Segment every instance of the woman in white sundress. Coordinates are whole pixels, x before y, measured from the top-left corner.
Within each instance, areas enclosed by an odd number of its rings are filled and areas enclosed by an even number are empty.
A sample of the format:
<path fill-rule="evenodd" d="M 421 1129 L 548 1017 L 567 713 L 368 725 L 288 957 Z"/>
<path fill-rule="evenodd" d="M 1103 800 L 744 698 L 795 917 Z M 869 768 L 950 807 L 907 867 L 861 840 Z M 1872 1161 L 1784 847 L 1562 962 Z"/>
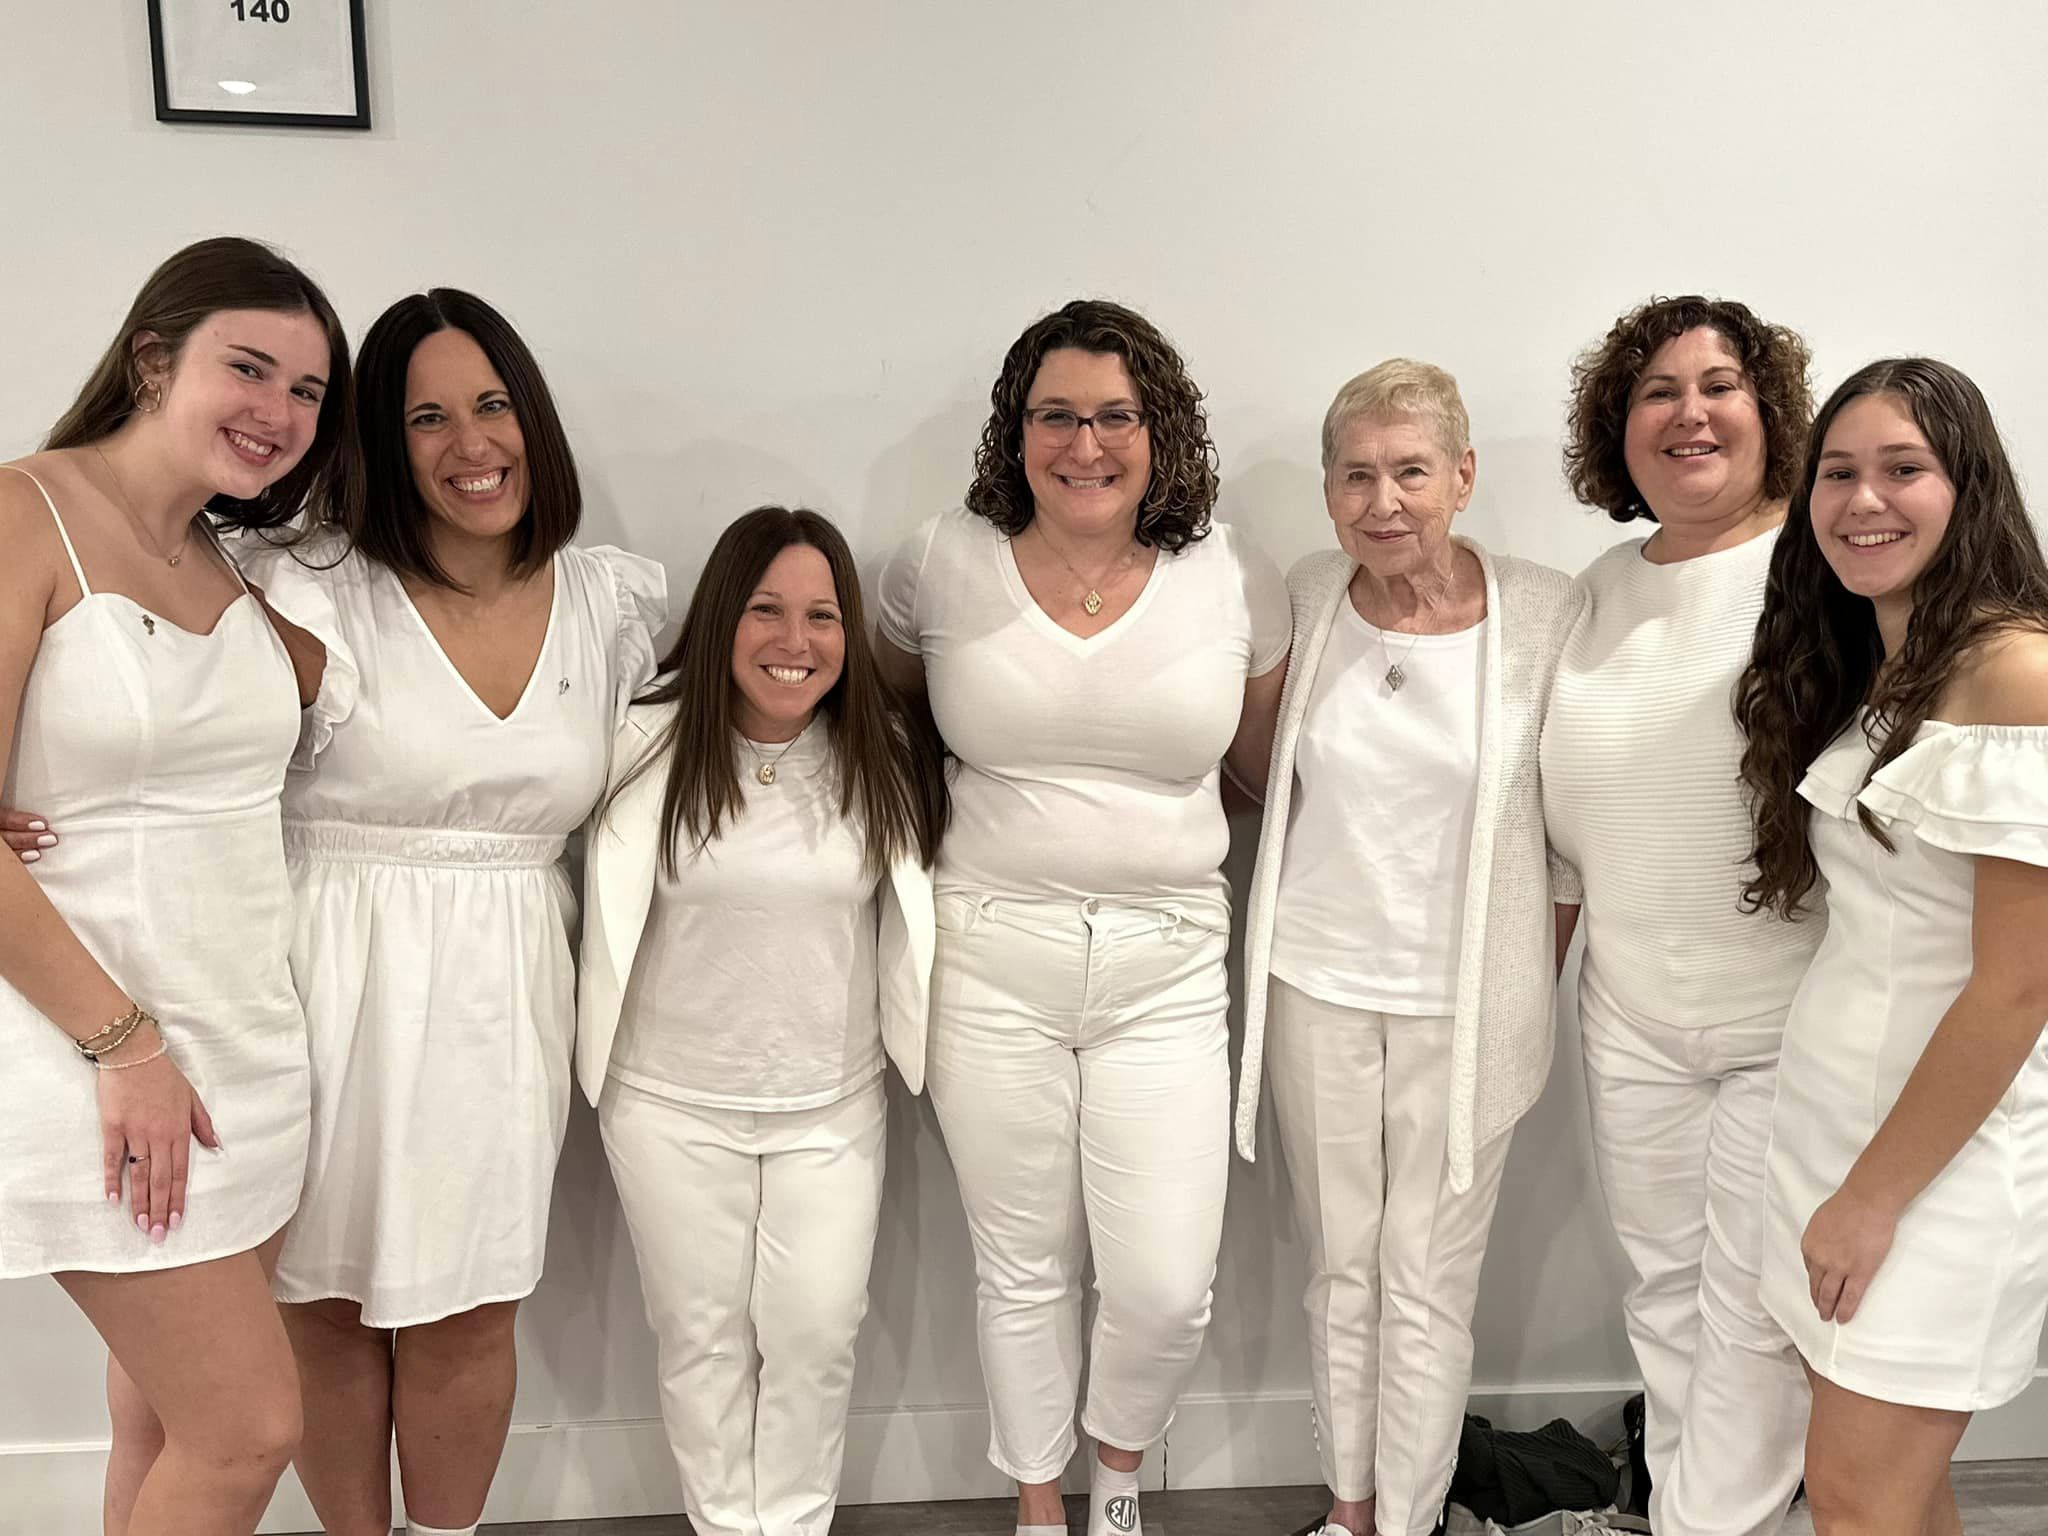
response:
<path fill-rule="evenodd" d="M 389 1464 L 394 1439 L 410 1532 L 473 1531 L 503 1450 L 515 1390 L 515 1307 L 540 1279 L 554 1170 L 569 1107 L 574 1024 L 573 895 L 561 854 L 603 791 L 613 730 L 631 693 L 651 676 L 666 587 L 659 565 L 614 550 L 571 547 L 581 503 L 572 455 L 539 367 L 515 330 L 479 298 L 442 288 L 395 303 L 365 336 L 356 388 L 368 489 L 362 515 L 294 545 L 243 554 L 249 574 L 293 625 L 319 679 L 284 796 L 284 842 L 297 908 L 290 958 L 312 1045 L 312 1137 L 301 1207 L 289 1230 L 274 1282 L 304 1381 L 307 1431 L 297 1470 L 329 1536 L 383 1536 L 391 1527 Z"/>
<path fill-rule="evenodd" d="M 2033 1380 L 2048 1299 L 2048 973 L 2048 568 L 1985 399 L 1958 370 L 1925 358 L 1873 362 L 1840 385 L 1813 423 L 1804 476 L 1774 556 L 1754 653 L 1737 697 L 1756 831 L 1749 899 L 1782 917 L 1825 898 L 1828 933 L 1788 1015 L 1766 1179 L 1762 1301 L 1798 1347 L 1814 1392 L 1804 1466 L 1816 1529 L 1824 1536 L 1954 1536 L 1961 1531 L 1948 1468 L 1971 1413 L 2015 1399 Z"/>
<path fill-rule="evenodd" d="M 306 1031 L 288 966 L 292 897 L 279 847 L 280 800 L 301 702 L 291 662 L 263 609 L 213 541 L 212 524 L 281 524 L 307 498 L 347 501 L 355 482 L 346 339 L 328 301 L 298 267 L 251 241 L 214 238 L 174 254 L 145 282 L 117 336 L 43 448 L 0 472 L 0 792 L 67 824 L 63 857 L 47 858 L 34 831 L 22 859 L 0 862 L 0 1279 L 52 1274 L 107 1343 L 111 1441 L 101 1518 L 113 1536 L 244 1536 L 253 1530 L 300 1435 L 299 1389 L 266 1278 L 299 1195 L 307 1145 Z M 28 1390 L 0 1370 L 0 1392 Z"/>

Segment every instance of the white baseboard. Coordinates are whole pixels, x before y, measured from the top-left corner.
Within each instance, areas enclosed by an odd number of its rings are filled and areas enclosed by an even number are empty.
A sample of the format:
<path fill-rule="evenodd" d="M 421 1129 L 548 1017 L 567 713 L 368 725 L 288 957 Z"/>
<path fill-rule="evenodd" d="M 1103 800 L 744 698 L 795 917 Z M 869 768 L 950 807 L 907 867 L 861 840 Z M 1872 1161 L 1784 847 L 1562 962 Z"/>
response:
<path fill-rule="evenodd" d="M 487 1522 L 673 1514 L 682 1502 L 670 1454 L 658 1419 L 515 1425 L 486 1512 Z M 1165 1443 L 1147 1458 L 1143 1486 L 1185 1488 L 1280 1486 L 1318 1482 L 1306 1394 L 1191 1397 L 1183 1401 Z M 1004 1479 L 985 1459 L 989 1423 L 985 1408 L 977 1405 L 856 1410 L 849 1423 L 842 1501 L 853 1504 L 997 1497 L 1008 1491 Z M 104 1444 L 0 1446 L 0 1509 L 12 1510 L 5 1527 L 51 1536 L 96 1536 Z M 1527 1428 L 1564 1416 L 1603 1444 L 1619 1437 L 1618 1403 L 1636 1388 L 1617 1382 L 1476 1389 L 1470 1408 L 1504 1427 Z M 1977 1417 L 1959 1452 L 1961 1460 L 2048 1459 L 2048 1373 L 2042 1373 L 2018 1400 Z M 318 1530 L 297 1478 L 288 1473 L 261 1527 L 267 1534 Z M 1070 1469 L 1069 1486 L 1085 1488 L 1085 1471 Z"/>

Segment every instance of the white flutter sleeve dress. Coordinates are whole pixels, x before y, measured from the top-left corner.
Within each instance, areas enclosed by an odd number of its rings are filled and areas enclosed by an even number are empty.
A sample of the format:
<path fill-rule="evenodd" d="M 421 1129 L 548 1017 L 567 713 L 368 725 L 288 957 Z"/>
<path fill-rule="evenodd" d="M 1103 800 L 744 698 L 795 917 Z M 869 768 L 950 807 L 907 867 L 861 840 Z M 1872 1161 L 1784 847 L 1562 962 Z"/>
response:
<path fill-rule="evenodd" d="M 573 891 L 562 864 L 566 840 L 588 817 L 605 784 L 611 735 L 628 699 L 654 672 L 653 635 L 665 619 L 666 584 L 661 565 L 608 547 L 557 553 L 552 613 L 534 672 L 511 715 L 498 718 L 463 681 L 392 572 L 352 553 L 340 556 L 331 536 L 295 552 L 263 551 L 243 563 L 275 608 L 323 640 L 329 654 L 318 698 L 307 711 L 284 798 L 284 845 L 296 902 L 291 971 L 307 1014 L 313 1078 L 312 1138 L 303 1197 L 287 1236 L 274 1287 L 280 1300 L 355 1299 L 365 1326 L 407 1327 L 531 1293 L 541 1275 L 552 1183 L 570 1098 L 574 1022 Z"/>
<path fill-rule="evenodd" d="M 1895 1103 L 1940 1021 L 1970 978 L 1975 864 L 1981 855 L 2048 867 L 2048 727 L 1959 726 L 1931 720 L 1908 749 L 1863 784 L 1874 756 L 1860 725 L 1852 726 L 1811 767 L 1798 792 L 1811 803 L 1812 846 L 1829 887 L 1827 936 L 1797 995 L 1787 1024 L 1768 1169 L 1763 1301 L 1817 1373 L 1850 1391 L 1897 1403 L 1960 1411 L 1988 1410 L 2017 1396 L 2032 1379 L 2048 1305 L 2048 1040 L 2039 1039 L 1999 1105 L 1909 1208 L 1852 1322 L 1822 1322 L 1811 1299 L 1799 1243 L 1816 1208 L 1834 1193 Z M 1898 850 L 1889 854 L 1859 824 L 1857 804 L 1871 810 Z"/>

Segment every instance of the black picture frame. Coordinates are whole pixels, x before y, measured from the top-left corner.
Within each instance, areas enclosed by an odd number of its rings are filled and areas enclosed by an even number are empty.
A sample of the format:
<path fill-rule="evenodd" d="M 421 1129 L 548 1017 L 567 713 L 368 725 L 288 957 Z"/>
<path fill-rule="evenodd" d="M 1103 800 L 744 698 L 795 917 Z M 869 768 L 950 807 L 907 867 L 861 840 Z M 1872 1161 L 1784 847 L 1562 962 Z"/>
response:
<path fill-rule="evenodd" d="M 203 5 L 231 5 L 234 0 L 147 0 L 156 120 L 162 122 L 368 130 L 371 126 L 365 39 L 365 0 L 347 0 L 350 58 L 346 72 L 353 85 L 353 109 L 330 112 L 274 111 L 203 107 L 174 103 L 166 65 L 166 6 L 173 11 L 173 26 L 180 11 L 191 12 Z M 320 5 L 323 0 L 297 0 L 298 8 Z"/>

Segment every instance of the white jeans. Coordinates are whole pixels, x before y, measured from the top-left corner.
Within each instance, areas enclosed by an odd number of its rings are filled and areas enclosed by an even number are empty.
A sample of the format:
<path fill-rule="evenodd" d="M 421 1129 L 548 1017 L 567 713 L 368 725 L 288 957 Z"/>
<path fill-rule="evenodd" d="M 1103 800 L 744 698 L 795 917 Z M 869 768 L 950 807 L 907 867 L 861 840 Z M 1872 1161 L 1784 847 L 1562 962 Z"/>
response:
<path fill-rule="evenodd" d="M 1224 933 L 1178 914 L 1095 901 L 1027 902 L 941 895 L 927 1077 L 961 1189 L 976 1256 L 979 1348 L 992 1414 L 990 1461 L 1024 1483 L 1055 1480 L 1076 1448 L 1074 1413 L 1082 1369 L 1082 1274 L 1092 1245 L 1098 1299 L 1082 1428 L 1097 1440 L 1140 1451 L 1162 1437 L 1205 1334 L 1222 1227 L 1229 1124 Z"/>
<path fill-rule="evenodd" d="M 1451 1189 L 1447 1156 L 1452 1019 L 1394 1015 L 1329 1004 L 1274 978 L 1269 987 L 1267 1061 L 1279 1134 L 1310 1265 L 1306 1297 L 1319 1454 L 1325 1481 L 1340 1500 L 1377 1499 L 1375 1518 L 1381 1536 L 1427 1536 L 1448 1491 L 1470 1382 L 1474 1344 L 1470 1321 L 1511 1137 L 1504 1135 L 1476 1151 L 1471 1189 L 1460 1195 Z"/>
<path fill-rule="evenodd" d="M 880 1079 L 821 1109 L 780 1112 L 729 1111 L 679 1104 L 611 1079 L 600 1097 L 599 1124 L 640 1270 L 648 1320 L 657 1337 L 663 1418 L 697 1536 L 827 1536 L 836 1506 L 858 1329 L 864 1316 L 883 1183 L 886 1113 L 883 1083 Z"/>
<path fill-rule="evenodd" d="M 1795 1349 L 1761 1304 L 1759 1286 L 1764 1236 L 1764 1172 L 1784 1016 L 1743 1024 L 1681 1029 L 1629 1017 L 1594 984 L 1580 989 L 1583 1048 L 1596 1166 L 1616 1234 L 1635 1275 L 1624 1300 L 1626 1323 L 1646 1389 L 1646 1453 L 1653 1485 L 1651 1519 L 1660 1536 L 1768 1536 L 1780 1528 L 1801 1475 L 1809 1393 Z"/>

